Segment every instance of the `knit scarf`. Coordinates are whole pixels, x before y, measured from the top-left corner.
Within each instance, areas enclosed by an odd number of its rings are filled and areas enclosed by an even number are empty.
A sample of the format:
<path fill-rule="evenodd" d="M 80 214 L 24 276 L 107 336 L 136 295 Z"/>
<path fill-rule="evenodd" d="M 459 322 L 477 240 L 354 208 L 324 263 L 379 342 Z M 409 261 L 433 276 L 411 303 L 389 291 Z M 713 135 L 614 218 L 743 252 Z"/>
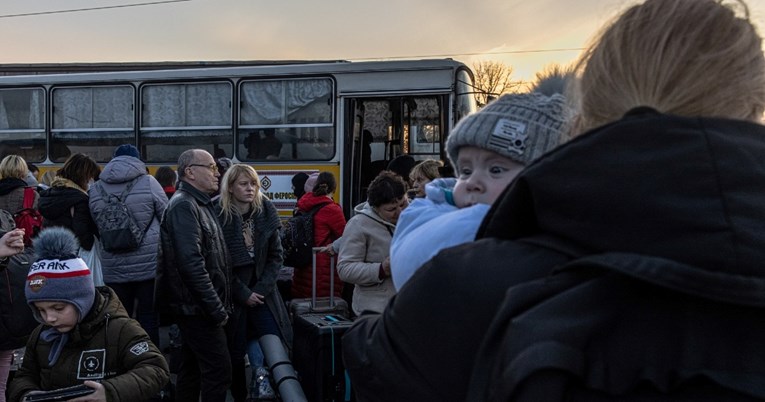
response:
<path fill-rule="evenodd" d="M 62 333 L 54 328 L 50 328 L 41 332 L 40 337 L 43 340 L 51 343 L 51 349 L 48 358 L 48 364 L 52 367 L 57 361 L 63 349 L 67 343 L 69 338 L 69 332 Z"/>

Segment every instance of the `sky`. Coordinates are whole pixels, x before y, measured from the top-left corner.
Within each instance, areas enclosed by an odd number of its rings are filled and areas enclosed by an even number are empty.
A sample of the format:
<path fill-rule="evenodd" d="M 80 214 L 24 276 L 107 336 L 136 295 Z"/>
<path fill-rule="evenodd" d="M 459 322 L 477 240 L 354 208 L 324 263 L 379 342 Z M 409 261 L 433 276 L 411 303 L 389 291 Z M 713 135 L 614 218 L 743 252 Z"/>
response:
<path fill-rule="evenodd" d="M 0 63 L 35 63 L 254 60 L 364 60 L 447 57 L 472 65 L 479 60 L 499 61 L 513 67 L 513 80 L 532 81 L 536 73 L 553 63 L 563 65 L 574 61 L 588 41 L 605 22 L 634 1 L 618 0 L 323 0 L 2 0 L 0 11 L 0 37 L 4 38 L 0 54 Z M 749 0 L 750 13 L 761 33 L 765 33 L 765 0 Z M 87 11 L 68 10 L 103 8 Z"/>

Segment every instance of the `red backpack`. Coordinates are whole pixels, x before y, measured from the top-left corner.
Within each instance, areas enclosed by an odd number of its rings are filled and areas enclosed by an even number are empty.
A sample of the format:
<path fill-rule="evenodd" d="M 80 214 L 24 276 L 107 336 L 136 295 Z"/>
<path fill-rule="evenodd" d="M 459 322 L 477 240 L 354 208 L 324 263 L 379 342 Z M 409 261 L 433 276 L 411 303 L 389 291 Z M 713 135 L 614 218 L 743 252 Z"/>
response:
<path fill-rule="evenodd" d="M 14 215 L 14 219 L 17 228 L 21 228 L 25 230 L 24 239 L 25 246 L 32 246 L 32 238 L 36 236 L 42 227 L 43 218 L 39 211 L 33 209 L 34 196 L 35 190 L 33 187 L 26 187 L 24 190 L 23 202 L 22 209 Z"/>

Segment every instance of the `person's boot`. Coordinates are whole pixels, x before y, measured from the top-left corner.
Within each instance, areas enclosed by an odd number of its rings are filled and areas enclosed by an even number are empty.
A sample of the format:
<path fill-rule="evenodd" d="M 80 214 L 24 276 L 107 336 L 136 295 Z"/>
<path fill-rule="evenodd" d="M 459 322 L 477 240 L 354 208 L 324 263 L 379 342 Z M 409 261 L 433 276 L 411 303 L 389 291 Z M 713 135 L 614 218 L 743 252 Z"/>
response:
<path fill-rule="evenodd" d="M 261 401 L 274 400 L 276 396 L 270 382 L 269 373 L 268 369 L 264 367 L 259 367 L 255 369 L 255 374 L 257 393 L 257 400 Z"/>

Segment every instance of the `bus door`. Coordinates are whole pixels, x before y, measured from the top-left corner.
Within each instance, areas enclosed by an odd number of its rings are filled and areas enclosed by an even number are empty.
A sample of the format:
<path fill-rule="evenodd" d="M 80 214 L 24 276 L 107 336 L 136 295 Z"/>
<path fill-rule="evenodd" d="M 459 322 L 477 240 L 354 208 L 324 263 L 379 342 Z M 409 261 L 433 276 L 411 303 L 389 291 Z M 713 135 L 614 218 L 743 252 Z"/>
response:
<path fill-rule="evenodd" d="M 344 163 L 344 190 L 343 203 L 346 213 L 350 216 L 353 207 L 366 200 L 366 194 L 368 185 L 380 171 L 385 170 L 389 162 L 397 156 L 408 154 L 413 156 L 416 160 L 433 159 L 442 159 L 443 152 L 444 130 L 446 123 L 448 95 L 417 95 L 413 96 L 345 98 L 345 138 L 352 139 L 345 142 Z"/>

